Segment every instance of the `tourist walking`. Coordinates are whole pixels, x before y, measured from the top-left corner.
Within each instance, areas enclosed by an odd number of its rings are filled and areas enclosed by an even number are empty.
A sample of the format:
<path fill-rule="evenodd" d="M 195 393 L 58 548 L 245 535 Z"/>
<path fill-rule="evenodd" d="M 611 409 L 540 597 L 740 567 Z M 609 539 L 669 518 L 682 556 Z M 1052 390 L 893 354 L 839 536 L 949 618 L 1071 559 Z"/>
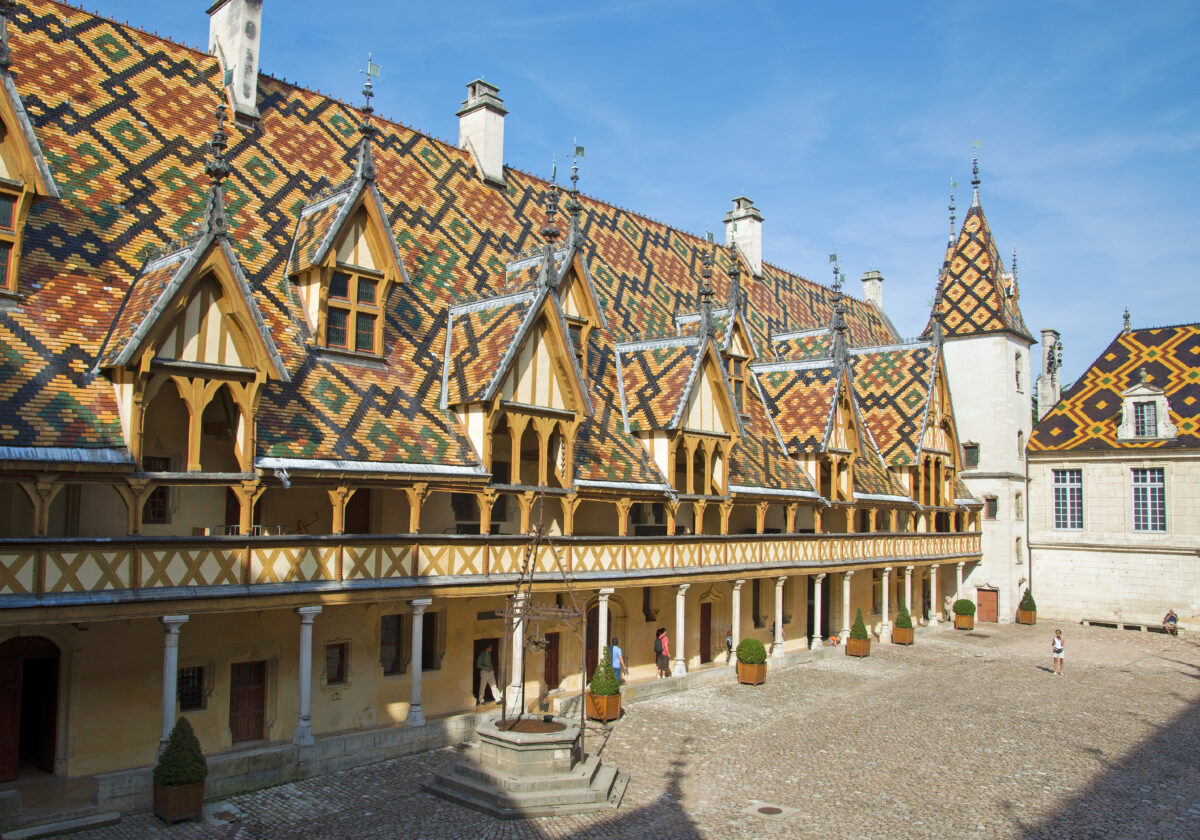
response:
<path fill-rule="evenodd" d="M 622 676 L 627 673 L 626 665 L 623 656 L 623 652 L 619 645 L 619 638 L 615 636 L 611 638 L 610 657 L 610 661 L 618 682 L 622 681 Z"/>
<path fill-rule="evenodd" d="M 1057 675 L 1063 675 L 1064 646 L 1064 642 L 1061 629 L 1056 629 L 1052 644 L 1052 665 L 1053 673 Z"/>
<path fill-rule="evenodd" d="M 664 678 L 669 676 L 669 643 L 666 628 L 661 627 L 656 630 L 656 636 L 653 648 L 655 657 L 658 678 Z"/>
<path fill-rule="evenodd" d="M 478 654 L 475 665 L 480 671 L 477 698 L 477 704 L 485 703 L 485 689 L 490 689 L 494 703 L 499 701 L 501 696 L 496 680 L 495 675 L 493 655 L 494 645 L 490 644 Z"/>

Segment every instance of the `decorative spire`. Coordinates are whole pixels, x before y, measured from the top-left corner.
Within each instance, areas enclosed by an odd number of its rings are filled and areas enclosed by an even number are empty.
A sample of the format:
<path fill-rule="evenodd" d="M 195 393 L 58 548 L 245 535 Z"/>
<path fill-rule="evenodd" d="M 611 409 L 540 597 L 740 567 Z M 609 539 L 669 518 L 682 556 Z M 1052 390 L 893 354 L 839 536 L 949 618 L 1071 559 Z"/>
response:
<path fill-rule="evenodd" d="M 950 202 L 948 206 L 950 225 L 950 239 L 952 243 L 956 235 L 956 209 L 954 191 L 957 187 L 957 181 L 952 179 L 951 184 Z"/>
<path fill-rule="evenodd" d="M 731 249 L 729 264 L 727 270 L 729 281 L 729 308 L 733 311 L 740 311 L 744 302 L 744 296 L 740 284 L 740 261 L 736 249 Z"/>
<path fill-rule="evenodd" d="M 7 27 L 9 20 L 15 16 L 17 4 L 14 0 L 0 0 L 0 69 L 8 69 L 11 63 L 11 51 L 8 40 L 8 31 Z"/>
<path fill-rule="evenodd" d="M 579 192 L 578 188 L 579 174 L 578 159 L 585 156 L 585 149 L 575 141 L 574 147 L 570 180 L 572 184 L 568 192 L 568 198 L 564 207 L 571 219 L 571 227 L 574 232 L 579 230 L 579 218 L 583 208 L 579 198 Z"/>
<path fill-rule="evenodd" d="M 835 300 L 840 300 L 842 284 L 844 280 L 844 275 L 840 271 L 838 260 L 838 255 L 836 251 L 829 256 L 829 260 L 832 264 L 833 280 L 832 286 L 835 296 Z"/>
<path fill-rule="evenodd" d="M 559 232 L 554 223 L 554 218 L 558 211 L 558 198 L 559 190 L 556 180 L 556 163 L 553 170 L 551 185 L 546 197 L 546 222 L 541 232 L 544 242 L 543 262 L 539 280 L 542 285 L 549 287 L 558 287 L 558 272 L 555 257 L 554 241 L 558 237 Z"/>
<path fill-rule="evenodd" d="M 1126 305 L 1123 315 L 1123 334 L 1128 334 L 1131 330 L 1131 316 L 1128 308 Z"/>
<path fill-rule="evenodd" d="M 1014 246 L 1012 257 L 1011 280 L 1011 284 L 1008 291 L 1009 297 L 1016 297 L 1018 294 L 1018 259 L 1016 246 Z"/>
<path fill-rule="evenodd" d="M 848 328 L 845 321 L 845 306 L 844 301 L 840 295 L 834 305 L 832 327 L 834 332 L 832 350 L 832 356 L 835 362 L 844 362 L 847 356 L 848 340 Z"/>
<path fill-rule="evenodd" d="M 360 142 L 360 148 L 356 175 L 366 180 L 374 180 L 376 176 L 376 169 L 373 161 L 372 150 L 373 139 L 378 130 L 370 120 L 374 110 L 370 100 L 374 97 L 372 78 L 380 78 L 381 68 L 372 62 L 372 54 L 369 52 L 367 68 L 358 72 L 364 73 L 365 79 L 362 91 L 364 98 L 364 104 L 362 108 L 363 117 L 359 127 L 359 132 L 362 138 Z"/>
<path fill-rule="evenodd" d="M 712 300 L 714 296 L 710 283 L 712 275 L 712 269 L 715 259 L 711 249 L 702 254 L 701 280 L 699 286 L 700 312 L 699 335 L 703 338 L 715 336 L 715 326 L 712 316 Z"/>
<path fill-rule="evenodd" d="M 232 169 L 225 156 L 225 152 L 228 145 L 226 135 L 223 130 L 226 108 L 223 102 L 216 109 L 217 126 L 212 138 L 206 145 L 211 154 L 205 165 L 205 171 L 212 181 L 206 206 L 205 219 L 206 230 L 217 235 L 224 235 L 227 228 L 223 196 L 223 182 Z"/>
<path fill-rule="evenodd" d="M 972 169 L 973 177 L 971 183 L 973 190 L 973 195 L 972 206 L 979 206 L 979 187 L 981 182 L 979 178 L 978 155 L 978 149 L 981 144 L 979 140 L 975 140 L 973 145 L 975 149 Z"/>

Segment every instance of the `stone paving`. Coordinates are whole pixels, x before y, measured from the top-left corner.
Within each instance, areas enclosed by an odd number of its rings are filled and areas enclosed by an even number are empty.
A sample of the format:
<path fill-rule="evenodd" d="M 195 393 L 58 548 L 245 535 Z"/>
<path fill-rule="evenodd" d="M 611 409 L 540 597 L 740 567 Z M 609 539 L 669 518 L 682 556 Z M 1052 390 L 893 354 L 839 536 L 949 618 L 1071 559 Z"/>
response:
<path fill-rule="evenodd" d="M 1050 673 L 1050 640 L 1055 625 L 1044 621 L 1033 627 L 981 625 L 974 632 L 950 631 L 921 636 L 911 649 L 875 644 L 868 660 L 848 659 L 839 648 L 820 661 L 770 673 L 763 687 L 711 686 L 634 704 L 607 736 L 592 737 L 590 748 L 632 775 L 622 808 L 591 816 L 502 822 L 440 800 L 419 790 L 422 777 L 456 757 L 456 749 L 434 751 L 232 798 L 231 820 L 165 827 L 148 813 L 127 817 L 117 826 L 71 836 L 93 840 L 159 838 L 245 840 L 340 840 L 382 838 L 887 838 L 1095 838 L 1141 840 L 1200 837 L 1200 645 L 1189 640 L 1120 630 L 1063 626 L 1068 651 L 1063 678 Z M 755 808 L 770 805 L 780 812 L 764 816 Z"/>

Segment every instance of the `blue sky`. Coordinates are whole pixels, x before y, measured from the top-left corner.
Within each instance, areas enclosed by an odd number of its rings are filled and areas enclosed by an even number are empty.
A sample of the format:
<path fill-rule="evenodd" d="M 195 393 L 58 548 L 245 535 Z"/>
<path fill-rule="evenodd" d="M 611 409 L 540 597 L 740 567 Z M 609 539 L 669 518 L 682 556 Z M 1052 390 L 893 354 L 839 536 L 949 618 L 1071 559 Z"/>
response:
<path fill-rule="evenodd" d="M 375 103 L 380 114 L 454 142 L 465 83 L 480 75 L 498 86 L 507 108 L 505 162 L 547 176 L 552 155 L 569 153 L 574 138 L 588 149 L 580 184 L 587 193 L 698 234 L 708 225 L 723 242 L 723 216 L 738 193 L 749 194 L 764 215 L 764 259 L 823 283 L 830 280 L 828 253 L 837 250 L 853 293 L 867 268 L 884 273 L 884 306 L 903 335 L 923 329 L 949 232 L 947 202 L 955 178 L 959 221 L 969 203 L 973 141 L 980 140 L 981 199 L 1005 261 L 1017 248 L 1022 310 L 1033 334 L 1049 325 L 1063 332 L 1065 381 L 1078 376 L 1118 331 L 1126 304 L 1136 327 L 1200 321 L 1195 251 L 1200 239 L 1200 4 L 1192 2 L 1116 3 L 1103 2 L 895 3 L 653 1 L 558 4 L 523 2 L 403 3 L 380 0 L 265 0 L 261 70 L 356 103 L 367 52 L 384 68 Z M 207 44 L 207 4 L 110 0 L 99 11 L 196 46 Z"/>

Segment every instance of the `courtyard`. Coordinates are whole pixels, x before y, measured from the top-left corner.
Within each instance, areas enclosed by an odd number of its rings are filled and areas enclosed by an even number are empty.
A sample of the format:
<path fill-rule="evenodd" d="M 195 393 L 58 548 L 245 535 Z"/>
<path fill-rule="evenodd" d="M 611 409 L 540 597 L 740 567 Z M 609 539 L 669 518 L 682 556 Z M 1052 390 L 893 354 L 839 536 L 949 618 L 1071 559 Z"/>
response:
<path fill-rule="evenodd" d="M 235 840 L 338 840 L 354 838 L 918 838 L 1131 838 L 1200 838 L 1200 646 L 1194 640 L 1121 630 L 1040 623 L 1034 627 L 982 624 L 971 632 L 945 630 L 921 635 L 910 649 L 874 644 L 869 659 L 852 659 L 833 649 L 821 660 L 770 673 L 765 686 L 714 685 L 632 704 L 610 732 L 589 733 L 589 747 L 632 776 L 621 809 L 596 815 L 503 822 L 437 799 L 419 789 L 422 778 L 458 756 L 456 748 L 429 752 L 231 798 L 222 814 L 204 823 L 166 827 L 149 814 L 132 815 L 112 827 L 71 835 L 82 840 L 171 837 Z M 1064 630 L 1067 649 L 1064 677 L 1050 673 L 1050 640 L 1056 625 Z"/>

